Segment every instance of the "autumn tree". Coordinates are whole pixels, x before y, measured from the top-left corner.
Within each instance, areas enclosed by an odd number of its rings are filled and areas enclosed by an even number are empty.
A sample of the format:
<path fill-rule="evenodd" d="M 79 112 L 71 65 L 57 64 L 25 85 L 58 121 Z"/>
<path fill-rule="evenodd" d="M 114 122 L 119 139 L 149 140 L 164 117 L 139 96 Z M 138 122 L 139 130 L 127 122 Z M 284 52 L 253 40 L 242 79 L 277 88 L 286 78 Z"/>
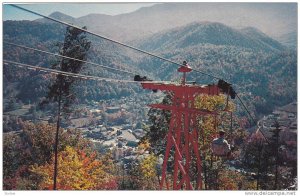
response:
<path fill-rule="evenodd" d="M 141 174 L 142 182 L 142 189 L 145 190 L 154 190 L 158 188 L 159 186 L 159 182 L 157 176 L 157 157 L 153 154 L 152 153 L 150 154 L 142 160 L 141 161 L 139 165 L 139 170 Z"/>
<path fill-rule="evenodd" d="M 91 43 L 87 40 L 86 36 L 85 31 L 77 28 L 71 27 L 67 27 L 67 28 L 63 45 L 59 53 L 60 55 L 67 56 L 72 58 L 82 60 L 80 61 L 64 58 L 60 61 L 54 64 L 51 68 L 58 69 L 61 71 L 73 73 L 79 73 L 82 69 L 83 65 L 83 61 L 87 59 L 87 53 L 91 45 Z M 54 149 L 55 151 L 53 187 L 56 189 L 57 167 L 58 161 L 57 157 L 58 155 L 59 129 L 61 125 L 61 116 L 63 111 L 65 115 L 66 114 L 70 113 L 70 107 L 75 102 L 76 94 L 73 89 L 76 81 L 74 77 L 65 76 L 61 74 L 56 77 L 54 82 L 49 86 L 49 90 L 46 102 L 57 102 L 57 127 L 55 139 L 55 145 Z"/>
<path fill-rule="evenodd" d="M 224 162 L 213 155 L 211 151 L 211 143 L 218 135 L 220 127 L 226 132 L 226 140 L 232 143 L 234 139 L 234 131 L 237 126 L 233 121 L 232 117 L 232 113 L 234 110 L 234 104 L 226 96 L 222 95 L 216 95 L 212 96 L 206 95 L 198 95 L 195 100 L 195 107 L 199 109 L 213 112 L 217 112 L 217 115 L 207 115 L 198 117 L 199 135 L 200 152 L 201 154 L 203 167 L 204 185 L 204 189 L 220 189 L 220 181 L 218 180 L 220 175 L 223 171 L 225 169 Z"/>
<path fill-rule="evenodd" d="M 12 183 L 5 183 L 8 181 L 12 178 L 13 178 L 17 170 L 22 163 L 23 161 L 24 160 L 20 160 L 21 152 L 20 147 L 21 139 L 19 136 L 12 132 L 8 133 L 3 133 L 3 188 L 6 189 L 13 189 L 9 187 L 11 186 L 5 186 L 10 184 Z"/>
<path fill-rule="evenodd" d="M 29 165 L 36 164 L 43 165 L 50 160 L 54 152 L 53 144 L 55 140 L 55 133 L 56 127 L 54 124 L 40 123 L 35 124 L 28 122 L 24 122 L 22 125 L 22 131 L 18 133 L 13 132 L 4 134 L 3 139 L 3 175 L 4 189 L 9 190 L 18 190 L 37 189 L 37 185 L 40 179 L 33 175 L 29 170 Z M 69 146 L 89 152 L 93 151 L 91 144 L 89 141 L 83 138 L 80 132 L 73 129 L 60 129 L 59 132 L 60 142 L 58 147 L 58 151 L 62 151 L 68 146 Z"/>
<path fill-rule="evenodd" d="M 130 162 L 127 167 L 128 169 L 127 174 L 124 179 L 126 179 L 125 183 L 122 182 L 122 189 L 143 190 L 157 190 L 159 187 L 159 180 L 160 182 L 159 173 L 159 158 L 153 153 L 147 154 L 149 153 L 144 153 L 150 149 L 150 143 L 146 140 L 142 142 L 141 142 L 138 147 L 138 155 L 137 159 Z"/>
<path fill-rule="evenodd" d="M 245 175 L 238 172 L 226 169 L 221 170 L 222 174 L 218 176 L 218 189 L 221 190 L 254 190 L 256 185 L 254 181 L 249 180 L 249 177 Z"/>
<path fill-rule="evenodd" d="M 82 150 L 79 150 L 69 146 L 67 146 L 64 151 L 58 152 L 58 160 L 60 163 L 58 167 L 57 189 L 62 190 L 117 190 L 117 183 L 113 175 L 110 174 L 108 170 L 112 167 L 111 162 L 106 162 L 104 158 L 104 160 L 97 159 L 97 156 L 95 152 L 90 154 L 88 154 Z M 50 162 L 43 165 L 34 164 L 30 169 L 30 171 L 37 175 L 41 177 L 42 179 L 38 186 L 39 189 L 53 189 L 53 162 L 55 161 L 55 157 L 53 155 Z"/>

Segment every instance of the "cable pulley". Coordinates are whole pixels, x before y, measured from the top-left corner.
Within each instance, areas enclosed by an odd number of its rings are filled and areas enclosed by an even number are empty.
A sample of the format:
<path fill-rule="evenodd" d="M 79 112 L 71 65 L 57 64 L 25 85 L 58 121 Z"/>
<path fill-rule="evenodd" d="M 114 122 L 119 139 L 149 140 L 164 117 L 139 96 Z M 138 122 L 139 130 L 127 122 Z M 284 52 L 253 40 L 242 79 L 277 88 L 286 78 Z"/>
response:
<path fill-rule="evenodd" d="M 233 85 L 223 80 L 219 80 L 218 82 L 218 86 L 221 90 L 222 92 L 231 96 L 231 99 L 235 99 L 237 93 L 235 91 L 232 86 Z"/>

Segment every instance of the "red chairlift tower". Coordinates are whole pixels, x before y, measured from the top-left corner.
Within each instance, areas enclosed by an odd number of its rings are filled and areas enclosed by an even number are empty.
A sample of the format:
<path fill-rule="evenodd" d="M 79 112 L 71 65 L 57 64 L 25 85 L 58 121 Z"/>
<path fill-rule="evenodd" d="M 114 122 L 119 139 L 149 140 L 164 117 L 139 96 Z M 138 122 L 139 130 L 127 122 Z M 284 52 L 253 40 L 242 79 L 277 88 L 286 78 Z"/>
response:
<path fill-rule="evenodd" d="M 199 150 L 198 138 L 199 138 L 197 123 L 197 116 L 210 115 L 216 115 L 216 112 L 206 111 L 195 108 L 194 103 L 195 97 L 200 94 L 217 95 L 221 92 L 217 85 L 207 85 L 203 86 L 186 84 L 186 74 L 192 70 L 185 61 L 184 61 L 182 66 L 177 71 L 183 73 L 182 84 L 168 84 L 164 83 L 142 82 L 141 84 L 144 89 L 158 90 L 172 92 L 173 96 L 172 105 L 156 104 L 149 105 L 151 107 L 171 111 L 171 117 L 169 126 L 169 130 L 167 134 L 167 143 L 166 150 L 162 167 L 162 176 L 160 184 L 160 189 L 163 189 L 165 184 L 167 189 L 170 189 L 169 178 L 173 175 L 171 179 L 172 184 L 172 189 L 175 190 L 181 189 L 196 190 L 202 189 L 202 181 L 201 174 L 202 170 L 201 161 Z M 170 154 L 174 147 L 174 161 L 173 174 L 168 174 L 167 169 L 167 164 L 170 158 Z M 196 161 L 196 167 L 197 171 L 196 182 L 191 180 L 190 171 L 192 164 L 192 156 Z"/>

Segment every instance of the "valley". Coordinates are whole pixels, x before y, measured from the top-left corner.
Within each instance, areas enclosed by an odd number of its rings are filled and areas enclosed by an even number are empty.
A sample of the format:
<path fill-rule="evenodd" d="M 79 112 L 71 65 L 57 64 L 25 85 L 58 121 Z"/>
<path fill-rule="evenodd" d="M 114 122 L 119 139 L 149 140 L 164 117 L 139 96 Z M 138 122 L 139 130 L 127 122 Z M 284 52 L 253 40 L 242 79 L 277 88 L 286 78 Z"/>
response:
<path fill-rule="evenodd" d="M 54 12 L 48 16 L 83 27 L 101 36 L 84 33 L 46 19 L 14 21 L 8 20 L 3 22 L 3 120 L 5 183 L 6 189 L 51 189 L 53 168 L 54 153 L 58 153 L 59 159 L 66 168 L 70 166 L 75 168 L 65 171 L 60 167 L 67 179 L 72 179 L 80 169 L 80 175 L 89 177 L 74 181 L 70 180 L 58 186 L 62 189 L 131 190 L 158 190 L 163 171 L 173 173 L 174 160 L 180 157 L 176 146 L 168 151 L 171 155 L 165 166 L 168 170 L 162 171 L 168 138 L 169 124 L 174 124 L 173 128 L 184 127 L 192 121 L 194 128 L 183 128 L 191 136 L 194 129 L 198 132 L 199 153 L 190 160 L 185 151 L 179 163 L 190 161 L 195 167 L 197 156 L 201 157 L 201 174 L 197 173 L 199 168 L 191 171 L 191 180 L 194 184 L 198 183 L 198 174 L 203 178 L 203 190 L 246 190 L 295 189 L 296 170 L 297 128 L 297 29 L 292 4 L 271 4 L 268 8 L 264 4 L 202 3 L 163 3 L 140 9 L 134 12 L 112 16 L 101 14 L 91 14 L 77 18 L 60 12 Z M 217 112 L 215 116 L 199 116 L 191 121 L 188 113 L 184 113 L 185 120 L 180 123 L 171 121 L 175 114 L 169 111 L 150 108 L 150 104 L 172 104 L 174 94 L 161 91 L 143 89 L 140 81 L 169 84 L 181 85 L 182 75 L 177 69 L 185 60 L 193 71 L 187 74 L 186 82 L 190 85 L 209 85 L 218 84 L 222 78 L 236 93 L 233 100 L 224 89 L 220 96 L 207 96 L 201 93 L 193 97 L 197 101 L 192 104 L 196 111 Z M 211 141 L 218 137 L 219 130 L 225 130 L 227 139 L 232 148 L 228 156 L 220 157 L 214 155 L 211 149 Z M 20 66 L 16 63 L 22 63 L 34 66 L 65 71 L 64 74 Z M 83 76 L 67 76 L 66 72 L 79 73 Z M 191 102 L 183 103 L 178 102 L 178 107 L 189 106 Z M 72 59 L 63 58 L 62 54 L 73 54 Z M 243 12 L 248 13 L 247 17 L 238 19 Z M 67 36 L 76 37 L 72 42 L 68 42 Z M 138 74 L 141 80 L 133 81 Z M 282 11 L 282 16 L 276 15 L 277 11 Z M 178 143 L 185 139 L 176 138 Z M 92 183 L 85 179 L 95 179 Z M 83 58 L 79 64 L 77 58 Z M 184 143 L 188 148 L 190 143 Z M 80 168 L 79 165 L 89 166 Z"/>

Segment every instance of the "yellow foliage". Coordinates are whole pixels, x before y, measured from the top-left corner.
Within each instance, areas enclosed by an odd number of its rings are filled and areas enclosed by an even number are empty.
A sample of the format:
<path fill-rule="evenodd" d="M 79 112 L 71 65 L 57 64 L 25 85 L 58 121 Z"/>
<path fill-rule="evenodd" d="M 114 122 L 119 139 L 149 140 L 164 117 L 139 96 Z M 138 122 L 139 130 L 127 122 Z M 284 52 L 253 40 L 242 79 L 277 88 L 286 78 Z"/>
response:
<path fill-rule="evenodd" d="M 144 178 L 149 179 L 147 178 L 152 178 L 156 176 L 156 169 L 157 159 L 154 154 L 150 154 L 150 155 L 146 157 L 146 158 L 142 160 L 140 165 L 140 169 Z"/>
<path fill-rule="evenodd" d="M 227 100 L 227 96 L 221 95 L 216 95 L 212 96 L 203 94 L 204 95 L 197 96 L 195 99 L 195 107 L 199 109 L 202 109 L 212 111 L 221 111 L 225 109 L 225 108 L 229 111 L 234 111 L 235 109 L 235 108 L 234 104 L 230 101 L 228 101 L 228 104 L 226 108 Z"/>
<path fill-rule="evenodd" d="M 101 161 L 96 159 L 96 155 L 92 154 L 88 156 L 82 151 L 78 151 L 71 147 L 67 145 L 66 149 L 58 154 L 58 170 L 57 185 L 58 189 L 77 190 L 105 189 L 108 188 L 105 186 L 113 180 L 113 176 L 104 171 L 104 165 Z M 53 189 L 53 178 L 54 166 L 53 161 L 42 166 L 34 165 L 31 168 L 31 172 L 35 173 L 41 176 L 43 179 L 39 186 L 40 189 Z"/>
<path fill-rule="evenodd" d="M 241 185 L 242 176 L 240 174 L 233 171 L 225 170 L 223 170 L 220 174 L 218 179 L 219 185 L 219 190 L 239 190 Z"/>
<path fill-rule="evenodd" d="M 202 116 L 198 118 L 199 126 L 199 131 L 200 141 L 199 139 L 200 147 L 200 151 L 203 153 L 207 154 L 209 149 L 210 149 L 211 143 L 211 142 L 214 138 L 218 136 L 219 129 L 218 131 L 218 129 L 221 124 L 221 123 L 225 123 L 227 117 L 227 122 L 229 113 L 225 111 L 233 112 L 235 109 L 235 104 L 228 100 L 228 105 L 227 102 L 227 96 L 223 95 L 216 95 L 212 96 L 202 94 L 204 95 L 200 95 L 195 98 L 195 106 L 197 109 L 206 110 L 213 112 L 218 112 L 218 115 L 210 115 Z"/>
<path fill-rule="evenodd" d="M 156 189 L 158 186 L 157 175 L 156 166 L 157 162 L 157 158 L 154 154 L 150 154 L 142 160 L 141 161 L 139 165 L 139 173 L 141 174 L 140 178 L 142 182 L 143 189 L 150 190 Z"/>
<path fill-rule="evenodd" d="M 256 190 L 256 183 L 253 179 L 253 181 L 249 181 L 246 176 L 245 176 L 242 174 L 235 171 L 226 170 L 222 170 L 222 171 L 219 175 L 218 181 L 219 185 L 219 190 Z"/>

